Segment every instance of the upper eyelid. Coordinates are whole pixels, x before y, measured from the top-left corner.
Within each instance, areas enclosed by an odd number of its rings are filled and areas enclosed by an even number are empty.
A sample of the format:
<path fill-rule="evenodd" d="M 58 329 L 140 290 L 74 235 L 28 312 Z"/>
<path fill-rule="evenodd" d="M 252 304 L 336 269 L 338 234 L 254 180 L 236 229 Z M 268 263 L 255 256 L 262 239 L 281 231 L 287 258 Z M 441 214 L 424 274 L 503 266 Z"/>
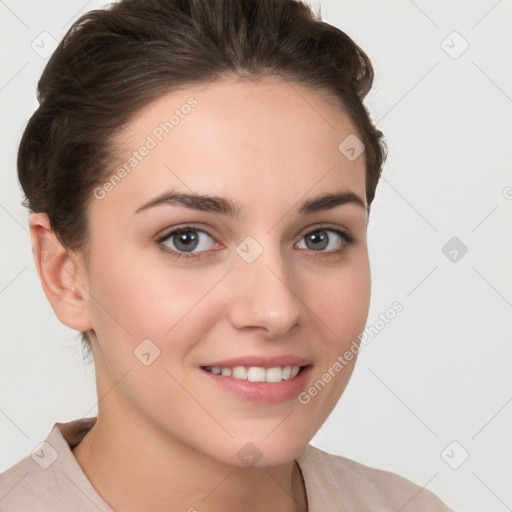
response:
<path fill-rule="evenodd" d="M 169 230 L 164 230 L 162 234 L 155 237 L 156 239 L 161 241 L 167 239 L 172 235 L 184 231 L 184 232 L 189 231 L 195 231 L 202 232 L 206 234 L 212 238 L 215 238 L 215 236 L 209 232 L 210 231 L 204 228 L 186 224 L 186 225 L 169 228 Z"/>

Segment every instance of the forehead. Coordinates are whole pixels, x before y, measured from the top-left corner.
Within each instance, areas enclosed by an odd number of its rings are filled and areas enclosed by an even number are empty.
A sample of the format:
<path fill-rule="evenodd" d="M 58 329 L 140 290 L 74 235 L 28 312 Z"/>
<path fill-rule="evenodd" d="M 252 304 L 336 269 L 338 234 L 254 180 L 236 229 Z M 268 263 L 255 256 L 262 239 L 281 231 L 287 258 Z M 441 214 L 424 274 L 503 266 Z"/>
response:
<path fill-rule="evenodd" d="M 122 180 L 114 186 L 106 199 L 113 204 L 134 211 L 144 201 L 172 188 L 237 198 L 241 202 L 264 198 L 270 192 L 273 197 L 278 193 L 284 194 L 292 200 L 323 192 L 347 188 L 359 194 L 365 201 L 365 154 L 350 162 L 338 147 L 347 137 L 357 135 L 353 124 L 338 106 L 324 99 L 322 95 L 303 86 L 267 76 L 258 82 L 232 79 L 186 88 L 161 96 L 142 109 L 113 140 L 117 148 L 118 162 L 111 172 L 124 168 Z"/>

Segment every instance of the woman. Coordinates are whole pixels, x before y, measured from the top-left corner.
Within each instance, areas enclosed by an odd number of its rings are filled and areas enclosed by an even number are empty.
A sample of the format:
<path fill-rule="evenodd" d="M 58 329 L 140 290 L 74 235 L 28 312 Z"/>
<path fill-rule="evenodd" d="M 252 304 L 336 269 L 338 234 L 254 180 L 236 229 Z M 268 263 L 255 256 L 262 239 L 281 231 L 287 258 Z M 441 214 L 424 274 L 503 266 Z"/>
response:
<path fill-rule="evenodd" d="M 0 476 L 0 510 L 162 511 L 166 510 L 323 511 L 358 510 L 449 511 L 435 495 L 400 477 L 323 451 L 308 444 L 336 405 L 351 376 L 369 310 L 370 274 L 366 236 L 370 208 L 385 157 L 385 145 L 362 102 L 372 85 L 373 71 L 368 57 L 346 34 L 315 17 L 307 6 L 294 0 L 122 0 L 110 8 L 86 14 L 72 26 L 52 56 L 39 83 L 39 107 L 30 120 L 19 147 L 18 174 L 31 213 L 30 230 L 37 270 L 46 296 L 62 323 L 82 333 L 83 344 L 95 360 L 99 415 L 56 424 L 40 448 Z"/>

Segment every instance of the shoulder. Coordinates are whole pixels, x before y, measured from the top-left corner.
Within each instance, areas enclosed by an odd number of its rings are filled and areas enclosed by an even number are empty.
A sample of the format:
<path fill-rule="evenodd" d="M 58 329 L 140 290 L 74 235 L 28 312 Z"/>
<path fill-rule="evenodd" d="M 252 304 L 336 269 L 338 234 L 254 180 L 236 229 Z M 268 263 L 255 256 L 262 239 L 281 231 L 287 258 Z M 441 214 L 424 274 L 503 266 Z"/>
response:
<path fill-rule="evenodd" d="M 28 456 L 0 474 L 0 512 L 6 512 L 26 510 L 29 511 L 39 511 L 48 510 L 48 506 L 52 506 L 56 510 L 61 510 L 62 505 L 54 472 L 51 467 L 44 469 L 35 462 L 32 456 Z"/>
<path fill-rule="evenodd" d="M 81 437 L 94 423 L 95 418 L 86 418 L 64 423 L 55 423 L 50 433 L 36 450 L 0 474 L 0 512 L 70 512 L 112 512 L 111 508 L 103 501 L 79 466 L 71 450 Z"/>
<path fill-rule="evenodd" d="M 297 459 L 302 470 L 308 491 L 316 496 L 322 495 L 327 497 L 322 505 L 327 507 L 333 503 L 343 503 L 346 509 L 361 512 L 368 510 L 412 512 L 453 512 L 432 492 L 394 473 L 370 467 L 347 458 L 329 453 L 308 444 L 301 453 Z"/>

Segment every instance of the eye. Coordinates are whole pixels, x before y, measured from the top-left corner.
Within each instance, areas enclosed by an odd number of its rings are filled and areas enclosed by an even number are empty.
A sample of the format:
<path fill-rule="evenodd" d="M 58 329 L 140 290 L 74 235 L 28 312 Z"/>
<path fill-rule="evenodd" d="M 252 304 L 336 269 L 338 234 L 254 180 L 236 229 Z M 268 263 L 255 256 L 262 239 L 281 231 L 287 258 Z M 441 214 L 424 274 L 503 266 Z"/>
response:
<path fill-rule="evenodd" d="M 304 239 L 306 247 L 298 247 L 309 249 L 315 252 L 322 252 L 338 254 L 346 250 L 355 240 L 349 233 L 334 226 L 323 226 L 304 234 L 301 243 Z"/>
<path fill-rule="evenodd" d="M 197 259 L 201 257 L 201 253 L 205 252 L 213 248 L 218 248 L 219 246 L 211 235 L 205 231 L 192 226 L 183 226 L 174 229 L 157 239 L 156 242 L 161 248 L 161 250 L 176 258 L 184 258 Z M 326 255 L 338 255 L 346 250 L 356 241 L 349 233 L 335 226 L 321 226 L 303 235 L 300 244 L 304 239 L 306 247 L 299 245 L 299 249 L 308 249 L 314 252 L 323 253 Z"/>
<path fill-rule="evenodd" d="M 206 251 L 211 248 L 212 242 L 215 243 L 214 238 L 205 231 L 196 228 L 192 226 L 185 226 L 173 230 L 167 233 L 163 236 L 157 239 L 157 243 L 161 244 L 163 251 L 170 253 L 173 257 L 182 258 L 195 258 L 199 257 L 199 253 Z"/>

